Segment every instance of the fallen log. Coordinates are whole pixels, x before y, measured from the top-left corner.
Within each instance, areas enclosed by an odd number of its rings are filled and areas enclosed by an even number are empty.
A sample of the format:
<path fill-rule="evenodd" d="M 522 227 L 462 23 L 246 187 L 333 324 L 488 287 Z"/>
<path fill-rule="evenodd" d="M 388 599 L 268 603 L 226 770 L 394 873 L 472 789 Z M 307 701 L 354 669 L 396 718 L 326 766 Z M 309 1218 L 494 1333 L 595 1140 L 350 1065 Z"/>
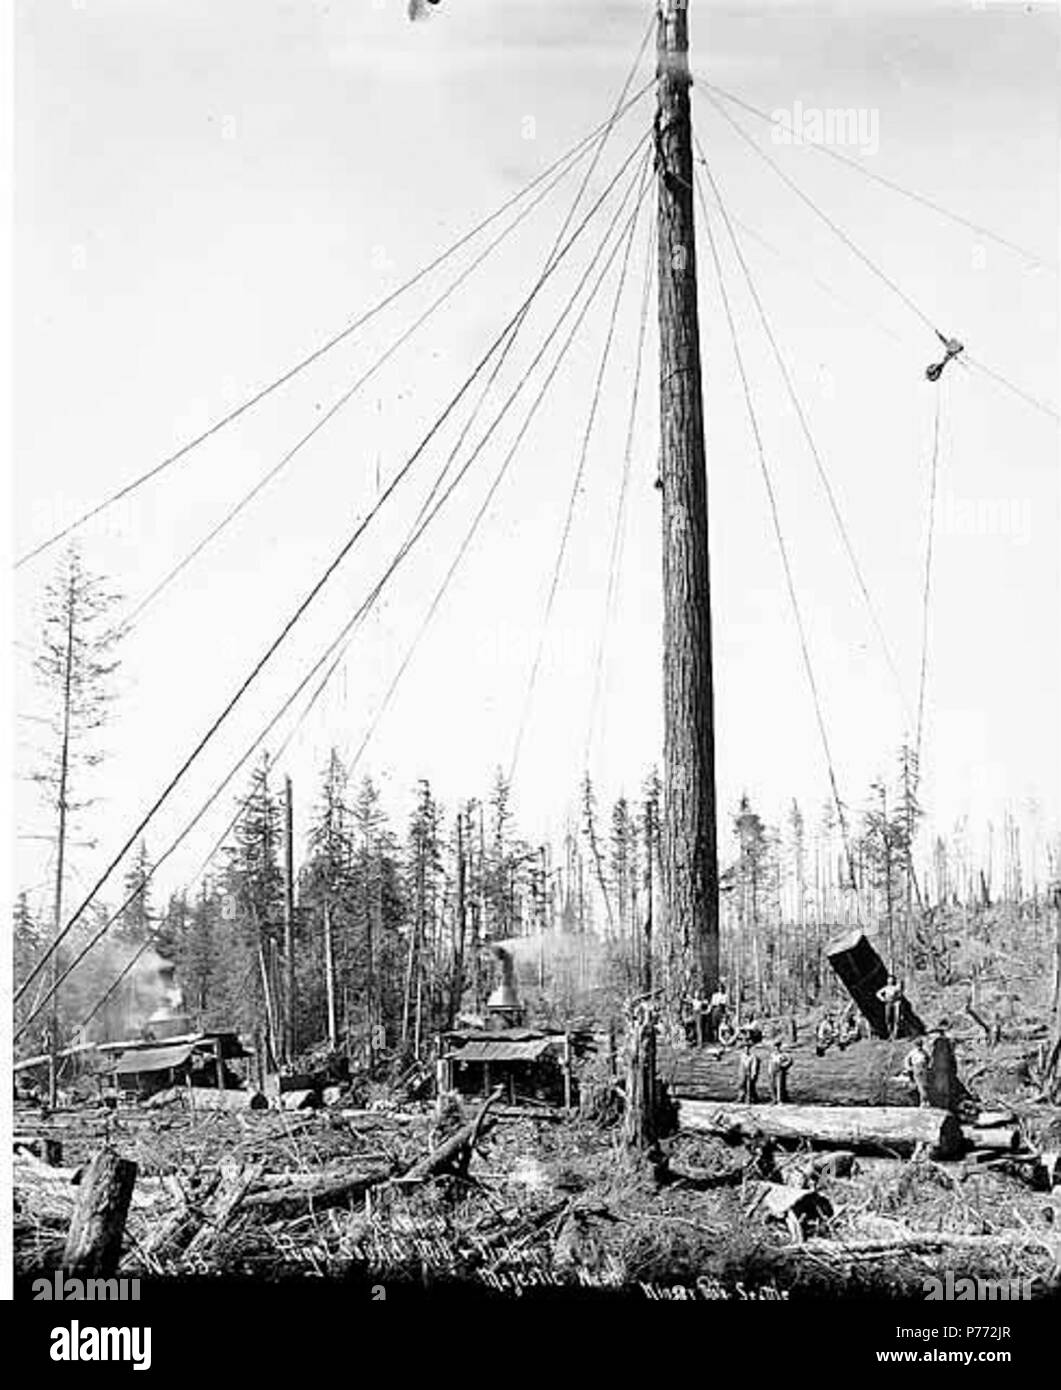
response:
<path fill-rule="evenodd" d="M 305 1175 L 294 1175 L 292 1180 L 273 1185 L 273 1179 L 264 1190 L 251 1191 L 243 1199 L 243 1209 L 267 1220 L 287 1219 L 362 1200 L 368 1190 L 389 1180 L 393 1175 L 393 1168 L 388 1163 L 366 1170 L 306 1179 Z"/>
<path fill-rule="evenodd" d="M 925 1145 L 934 1157 L 950 1157 L 961 1151 L 963 1144 L 961 1127 L 956 1117 L 948 1111 L 929 1107 L 838 1107 L 783 1105 L 754 1105 L 686 1100 L 679 1102 L 679 1128 L 747 1139 L 756 1136 L 812 1143 L 829 1147 L 882 1150 L 905 1155 Z"/>
<path fill-rule="evenodd" d="M 262 1165 L 246 1165 L 234 1159 L 223 1159 L 219 1165 L 220 1182 L 205 1205 L 202 1212 L 202 1224 L 186 1247 L 185 1256 L 190 1259 L 202 1255 L 220 1234 L 244 1199 L 254 1182 L 261 1176 Z"/>
<path fill-rule="evenodd" d="M 108 1277 L 117 1271 L 126 1220 L 137 1172 L 136 1163 L 118 1156 L 112 1149 L 104 1148 L 95 1155 L 83 1176 L 68 1233 L 62 1261 L 64 1271 L 76 1277 Z"/>
<path fill-rule="evenodd" d="M 832 1047 L 820 1058 L 810 1046 L 790 1049 L 792 1065 L 787 1074 L 788 1101 L 796 1105 L 871 1106 L 917 1106 L 917 1091 L 903 1070 L 911 1045 L 909 1041 L 859 1041 L 844 1048 Z M 739 1095 L 739 1060 L 736 1051 L 713 1057 L 708 1050 L 662 1051 L 658 1070 L 674 1097 L 729 1102 Z M 956 1109 L 961 1093 L 953 1047 L 947 1037 L 935 1035 L 931 1041 L 928 1080 L 928 1099 L 933 1108 Z"/>
<path fill-rule="evenodd" d="M 876 950 L 863 933 L 857 929 L 833 941 L 826 953 L 830 964 L 870 1026 L 875 1037 L 883 1039 L 887 1037 L 884 1005 L 877 997 L 877 991 L 887 983 L 888 971 Z M 922 1034 L 927 1030 L 904 995 L 901 1006 L 899 1038 L 907 1038 Z"/>
<path fill-rule="evenodd" d="M 189 1089 L 189 1095 L 193 1109 L 234 1111 L 267 1109 L 268 1104 L 266 1096 L 261 1092 L 256 1090 L 230 1089 L 197 1087 Z"/>
<path fill-rule="evenodd" d="M 475 1118 L 460 1129 L 430 1154 L 412 1166 L 398 1181 L 411 1183 L 424 1180 L 451 1168 L 461 1172 L 466 1172 L 472 1149 L 483 1131 L 488 1111 L 502 1095 L 503 1088 L 498 1086 L 483 1104 Z"/>
<path fill-rule="evenodd" d="M 219 1185 L 221 1175 L 215 1172 L 207 1177 L 205 1184 L 197 1193 L 194 1203 L 186 1199 L 182 1191 L 178 1206 L 154 1227 L 142 1243 L 143 1254 L 153 1258 L 163 1258 L 175 1255 L 185 1248 L 200 1227 L 204 1216 L 205 1204 Z"/>
<path fill-rule="evenodd" d="M 1020 1147 L 1021 1139 L 1019 1126 L 996 1126 L 992 1127 L 970 1126 L 963 1126 L 962 1133 L 968 1146 L 976 1150 L 1015 1151 Z"/>

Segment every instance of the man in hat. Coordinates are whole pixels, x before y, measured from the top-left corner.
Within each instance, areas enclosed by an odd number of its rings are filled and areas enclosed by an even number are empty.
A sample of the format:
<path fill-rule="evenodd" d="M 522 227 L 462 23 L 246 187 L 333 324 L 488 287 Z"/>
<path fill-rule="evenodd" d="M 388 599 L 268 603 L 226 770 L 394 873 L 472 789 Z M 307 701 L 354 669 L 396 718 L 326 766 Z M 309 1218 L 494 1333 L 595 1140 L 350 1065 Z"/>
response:
<path fill-rule="evenodd" d="M 738 1099 L 744 1104 L 756 1104 L 758 1094 L 756 1089 L 760 1066 L 760 1061 L 755 1051 L 752 1037 L 749 1032 L 744 1032 L 741 1041 L 741 1050 L 739 1060 L 739 1090 Z"/>
<path fill-rule="evenodd" d="M 831 1015 L 826 1011 L 817 1022 L 815 1033 L 815 1052 L 818 1057 L 823 1057 L 828 1049 L 835 1040 L 835 1031 Z"/>
<path fill-rule="evenodd" d="M 837 1042 L 841 1051 L 853 1043 L 858 1041 L 859 1035 L 859 1028 L 854 1005 L 852 1002 L 845 1010 L 841 1017 Z"/>
<path fill-rule="evenodd" d="M 772 1049 L 769 1055 L 767 1067 L 772 1099 L 775 1104 L 787 1104 L 787 1074 L 792 1065 L 792 1058 L 786 1049 L 783 1041 L 780 1036 L 775 1038 Z"/>

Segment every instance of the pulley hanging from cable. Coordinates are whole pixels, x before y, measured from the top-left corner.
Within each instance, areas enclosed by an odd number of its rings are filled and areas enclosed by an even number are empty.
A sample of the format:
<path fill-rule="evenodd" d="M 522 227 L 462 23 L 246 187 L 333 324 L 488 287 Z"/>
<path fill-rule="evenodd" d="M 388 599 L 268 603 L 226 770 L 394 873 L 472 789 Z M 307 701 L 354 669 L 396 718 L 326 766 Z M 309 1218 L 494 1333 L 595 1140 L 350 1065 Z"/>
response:
<path fill-rule="evenodd" d="M 938 381 L 946 365 L 964 351 L 964 345 L 954 337 L 949 339 L 936 329 L 937 335 L 945 348 L 945 356 L 941 362 L 930 364 L 926 369 L 925 375 L 929 381 L 934 382 Z"/>

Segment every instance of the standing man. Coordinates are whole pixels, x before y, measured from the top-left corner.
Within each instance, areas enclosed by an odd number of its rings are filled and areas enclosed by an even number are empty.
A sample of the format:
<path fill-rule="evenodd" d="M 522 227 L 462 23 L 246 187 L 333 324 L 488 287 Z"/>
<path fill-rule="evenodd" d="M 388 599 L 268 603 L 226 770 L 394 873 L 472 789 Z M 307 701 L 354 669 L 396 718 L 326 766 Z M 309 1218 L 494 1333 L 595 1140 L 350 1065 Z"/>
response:
<path fill-rule="evenodd" d="M 931 1103 L 929 1093 L 929 1058 L 923 1036 L 917 1036 L 905 1060 L 905 1069 L 917 1091 L 919 1106 L 927 1106 Z"/>
<path fill-rule="evenodd" d="M 776 1104 L 784 1104 L 788 1102 L 787 1083 L 787 1074 L 792 1065 L 793 1059 L 786 1049 L 782 1038 L 776 1037 L 768 1061 L 768 1077 L 770 1084 L 772 1100 Z"/>
<path fill-rule="evenodd" d="M 898 1039 L 901 1021 L 903 994 L 903 986 L 896 981 L 894 974 L 889 974 L 885 985 L 877 991 L 877 998 L 884 1004 L 886 1032 L 889 1039 Z"/>
<path fill-rule="evenodd" d="M 719 1041 L 719 1030 L 728 1010 L 728 992 L 726 982 L 720 981 L 718 987 L 710 997 L 709 1006 L 709 1035 L 711 1042 Z"/>
<path fill-rule="evenodd" d="M 818 1057 L 823 1057 L 831 1044 L 835 1041 L 835 1030 L 830 1014 L 826 1011 L 819 1020 L 815 1032 L 815 1052 Z"/>
<path fill-rule="evenodd" d="M 749 1033 L 745 1033 L 742 1038 L 741 1051 L 739 1061 L 739 1092 L 738 1099 L 744 1104 L 755 1104 L 757 1100 L 757 1083 L 760 1065 L 760 1061 L 754 1050 L 752 1038 Z"/>

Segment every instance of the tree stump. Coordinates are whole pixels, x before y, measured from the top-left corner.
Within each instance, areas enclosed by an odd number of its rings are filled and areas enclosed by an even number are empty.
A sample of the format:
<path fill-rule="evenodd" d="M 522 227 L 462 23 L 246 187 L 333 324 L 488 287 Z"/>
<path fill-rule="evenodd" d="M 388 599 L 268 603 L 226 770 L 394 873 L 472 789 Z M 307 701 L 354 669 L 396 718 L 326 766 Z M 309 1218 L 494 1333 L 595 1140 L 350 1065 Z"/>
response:
<path fill-rule="evenodd" d="M 649 1005 L 634 1005 L 630 1029 L 626 1082 L 626 1106 L 623 1125 L 623 1137 L 626 1148 L 647 1153 L 656 1148 L 659 1135 L 657 1111 L 657 1088 L 656 1069 L 657 1035 L 655 1012 Z"/>
<path fill-rule="evenodd" d="M 93 1157 L 82 1180 L 63 1255 L 63 1270 L 74 1277 L 108 1277 L 117 1271 L 127 1214 L 136 1178 L 137 1164 L 120 1157 L 111 1149 L 105 1147 Z"/>

